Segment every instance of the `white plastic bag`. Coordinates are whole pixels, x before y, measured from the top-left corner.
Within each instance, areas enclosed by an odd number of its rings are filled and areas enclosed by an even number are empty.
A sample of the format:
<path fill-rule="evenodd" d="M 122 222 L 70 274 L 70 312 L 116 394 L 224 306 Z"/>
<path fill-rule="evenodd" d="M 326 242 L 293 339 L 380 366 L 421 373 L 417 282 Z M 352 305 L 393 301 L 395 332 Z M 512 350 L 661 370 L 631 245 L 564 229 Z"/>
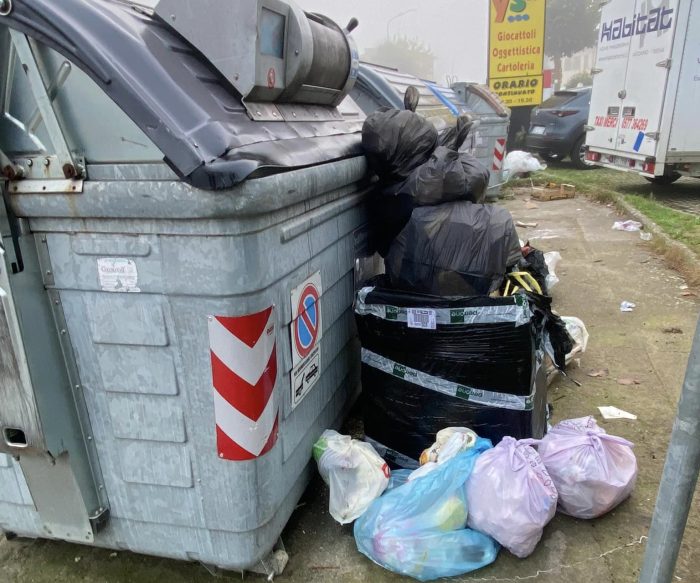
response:
<path fill-rule="evenodd" d="M 436 442 L 429 448 L 422 452 L 419 461 L 421 466 L 409 475 L 408 481 L 412 481 L 433 471 L 441 465 L 455 457 L 459 454 L 472 448 L 476 445 L 479 436 L 473 431 L 469 429 L 460 427 L 451 427 L 439 431 L 436 435 Z"/>
<path fill-rule="evenodd" d="M 370 444 L 355 440 L 328 429 L 315 444 L 312 452 L 317 462 L 319 471 L 324 481 L 330 488 L 330 497 L 329 510 L 332 517 L 341 524 L 351 523 L 364 513 L 371 503 L 383 493 L 389 483 L 390 473 L 388 466 Z"/>
<path fill-rule="evenodd" d="M 506 157 L 503 170 L 506 181 L 520 174 L 525 174 L 544 170 L 548 167 L 543 164 L 529 152 L 519 151 L 514 151 L 509 153 Z"/>
<path fill-rule="evenodd" d="M 547 290 L 551 292 L 552 288 L 558 284 L 560 280 L 556 274 L 555 271 L 562 258 L 560 253 L 556 251 L 544 253 L 545 262 L 549 272 L 545 280 Z"/>
<path fill-rule="evenodd" d="M 436 441 L 431 447 L 423 451 L 419 461 L 422 466 L 429 462 L 443 463 L 457 454 L 474 446 L 478 438 L 477 434 L 473 431 L 467 428 L 459 427 L 450 427 L 439 431 L 436 435 Z"/>
<path fill-rule="evenodd" d="M 564 513 L 583 519 L 595 518 L 609 512 L 627 498 L 634 488 L 637 474 L 637 462 L 632 450 L 633 444 L 627 440 L 606 434 L 605 430 L 599 427 L 592 416 L 564 421 L 558 424 L 542 439 L 537 450 L 552 479 L 559 494 L 559 507 Z"/>
<path fill-rule="evenodd" d="M 570 353 L 566 354 L 566 363 L 568 364 L 576 355 L 587 352 L 586 351 L 589 338 L 589 334 L 583 321 L 575 317 L 562 317 L 567 329 L 567 331 L 574 342 L 574 346 Z"/>
<path fill-rule="evenodd" d="M 643 228 L 643 224 L 637 221 L 628 220 L 626 221 L 616 221 L 612 228 L 613 230 L 629 232 L 638 232 Z"/>
<path fill-rule="evenodd" d="M 544 527 L 553 518 L 556 511 L 558 496 L 552 480 L 538 454 L 531 445 L 537 443 L 534 439 L 517 441 L 511 437 L 505 437 L 496 447 L 483 453 L 478 459 L 467 484 L 467 498 L 469 511 L 468 526 L 491 536 L 516 556 L 524 559 L 533 552 L 542 535 Z"/>

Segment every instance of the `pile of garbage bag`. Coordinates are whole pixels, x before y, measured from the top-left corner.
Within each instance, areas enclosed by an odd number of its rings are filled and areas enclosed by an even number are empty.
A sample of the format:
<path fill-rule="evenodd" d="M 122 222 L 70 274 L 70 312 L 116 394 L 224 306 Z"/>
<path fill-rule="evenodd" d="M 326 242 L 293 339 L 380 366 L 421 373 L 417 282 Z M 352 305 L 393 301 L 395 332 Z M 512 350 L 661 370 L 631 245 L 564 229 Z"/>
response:
<path fill-rule="evenodd" d="M 355 316 L 362 349 L 364 443 L 329 431 L 313 447 L 321 477 L 330 487 L 330 514 L 341 524 L 353 523 L 358 550 L 386 569 L 424 581 L 467 573 L 494 562 L 501 546 L 521 558 L 531 555 L 557 510 L 579 518 L 593 518 L 610 511 L 631 494 L 638 469 L 630 441 L 607 435 L 591 418 L 565 421 L 548 430 L 547 384 L 551 371 L 565 373 L 565 366 L 586 350 L 589 333 L 578 318 L 561 318 L 552 308 L 551 289 L 560 282 L 555 272 L 562 256 L 557 252 L 546 253 L 519 239 L 512 216 L 504 207 L 483 204 L 490 172 L 471 155 L 459 151 L 473 125 L 469 117 L 460 117 L 452 130 L 441 135 L 430 121 L 412 112 L 384 108 L 366 118 L 362 143 L 376 180 L 370 204 L 370 246 L 384 258 L 385 273 L 364 283 L 356 294 Z M 508 175 L 539 170 L 538 161 L 519 151 L 508 156 Z"/>
<path fill-rule="evenodd" d="M 334 432 L 325 432 L 314 448 L 321 474 L 327 483 L 346 483 L 343 495 L 352 500 L 362 500 L 362 508 L 355 520 L 354 534 L 358 550 L 383 568 L 424 581 L 464 574 L 481 568 L 495 561 L 501 545 L 520 559 L 529 556 L 540 542 L 545 528 L 558 511 L 580 518 L 593 518 L 611 511 L 632 494 L 637 474 L 637 466 L 631 443 L 621 438 L 608 435 L 590 417 L 560 422 L 543 440 L 504 438 L 496 446 L 467 427 L 447 427 L 438 432 L 432 445 L 422 453 L 419 469 L 392 471 L 391 480 L 377 466 L 378 454 L 366 443 L 368 455 L 354 463 L 325 463 L 323 459 L 332 441 L 341 440 L 346 451 L 355 441 Z M 345 479 L 348 474 L 376 475 L 370 480 Z M 339 502 L 332 492 L 331 513 Z"/>

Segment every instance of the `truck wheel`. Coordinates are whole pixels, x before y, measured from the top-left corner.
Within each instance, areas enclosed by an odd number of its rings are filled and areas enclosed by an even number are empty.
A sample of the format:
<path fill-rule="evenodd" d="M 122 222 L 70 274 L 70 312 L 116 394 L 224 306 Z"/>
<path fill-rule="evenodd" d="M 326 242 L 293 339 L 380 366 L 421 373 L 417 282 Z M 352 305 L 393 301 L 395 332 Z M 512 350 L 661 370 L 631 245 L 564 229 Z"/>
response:
<path fill-rule="evenodd" d="M 661 185 L 668 185 L 672 184 L 681 178 L 681 174 L 673 172 L 652 178 L 645 177 L 646 180 L 654 184 Z"/>
<path fill-rule="evenodd" d="M 585 145 L 585 135 L 582 135 L 575 143 L 570 153 L 570 157 L 572 164 L 576 169 L 583 170 L 589 170 L 596 167 L 594 164 L 585 159 L 586 152 Z"/>

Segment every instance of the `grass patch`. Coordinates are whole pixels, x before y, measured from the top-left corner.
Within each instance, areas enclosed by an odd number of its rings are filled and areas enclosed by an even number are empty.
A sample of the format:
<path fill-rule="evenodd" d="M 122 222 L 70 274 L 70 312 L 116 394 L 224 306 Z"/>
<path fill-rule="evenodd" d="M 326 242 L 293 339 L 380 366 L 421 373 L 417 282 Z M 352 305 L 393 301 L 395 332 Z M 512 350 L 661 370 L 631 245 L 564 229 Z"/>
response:
<path fill-rule="evenodd" d="M 639 195 L 625 195 L 624 200 L 633 206 L 655 223 L 667 234 L 673 239 L 684 244 L 700 256 L 700 217 L 669 208 L 653 200 Z"/>

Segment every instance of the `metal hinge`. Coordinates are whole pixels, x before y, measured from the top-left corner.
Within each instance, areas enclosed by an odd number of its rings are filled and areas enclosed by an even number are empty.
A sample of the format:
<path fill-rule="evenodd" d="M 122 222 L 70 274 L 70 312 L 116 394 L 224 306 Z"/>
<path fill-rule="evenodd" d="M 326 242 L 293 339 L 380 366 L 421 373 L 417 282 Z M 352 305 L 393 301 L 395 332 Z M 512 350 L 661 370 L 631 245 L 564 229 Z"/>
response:
<path fill-rule="evenodd" d="M 53 106 L 53 102 L 58 92 L 70 73 L 70 66 L 60 68 L 56 79 L 46 87 L 42 67 L 36 57 L 36 42 L 17 30 L 10 29 L 11 41 L 11 49 L 23 68 L 28 85 L 36 104 L 36 111 L 30 116 L 29 127 L 34 129 L 42 120 L 53 149 L 50 153 L 37 156 L 30 156 L 25 160 L 15 160 L 13 165 L 4 167 L 4 174 L 11 179 L 23 178 L 44 180 L 51 179 L 66 180 L 81 179 L 85 177 L 85 161 L 71 152 Z"/>
<path fill-rule="evenodd" d="M 8 183 L 7 192 L 13 194 L 44 194 L 53 193 L 76 194 L 82 193 L 84 183 L 82 179 L 61 179 L 53 178 L 44 180 L 40 179 L 25 178 L 21 180 L 12 180 Z"/>
<path fill-rule="evenodd" d="M 593 68 L 590 73 L 592 77 L 598 74 L 603 72 L 603 69 L 597 68 Z"/>
<path fill-rule="evenodd" d="M 660 132 L 649 132 L 645 133 L 645 136 L 653 140 L 654 140 L 658 141 L 660 137 Z"/>
<path fill-rule="evenodd" d="M 584 127 L 584 131 L 587 132 L 594 131 L 595 129 L 595 127 L 594 126 L 586 125 Z"/>
<path fill-rule="evenodd" d="M 659 67 L 670 69 L 672 64 L 672 59 L 670 58 L 665 60 L 664 60 L 657 63 L 656 66 Z"/>

